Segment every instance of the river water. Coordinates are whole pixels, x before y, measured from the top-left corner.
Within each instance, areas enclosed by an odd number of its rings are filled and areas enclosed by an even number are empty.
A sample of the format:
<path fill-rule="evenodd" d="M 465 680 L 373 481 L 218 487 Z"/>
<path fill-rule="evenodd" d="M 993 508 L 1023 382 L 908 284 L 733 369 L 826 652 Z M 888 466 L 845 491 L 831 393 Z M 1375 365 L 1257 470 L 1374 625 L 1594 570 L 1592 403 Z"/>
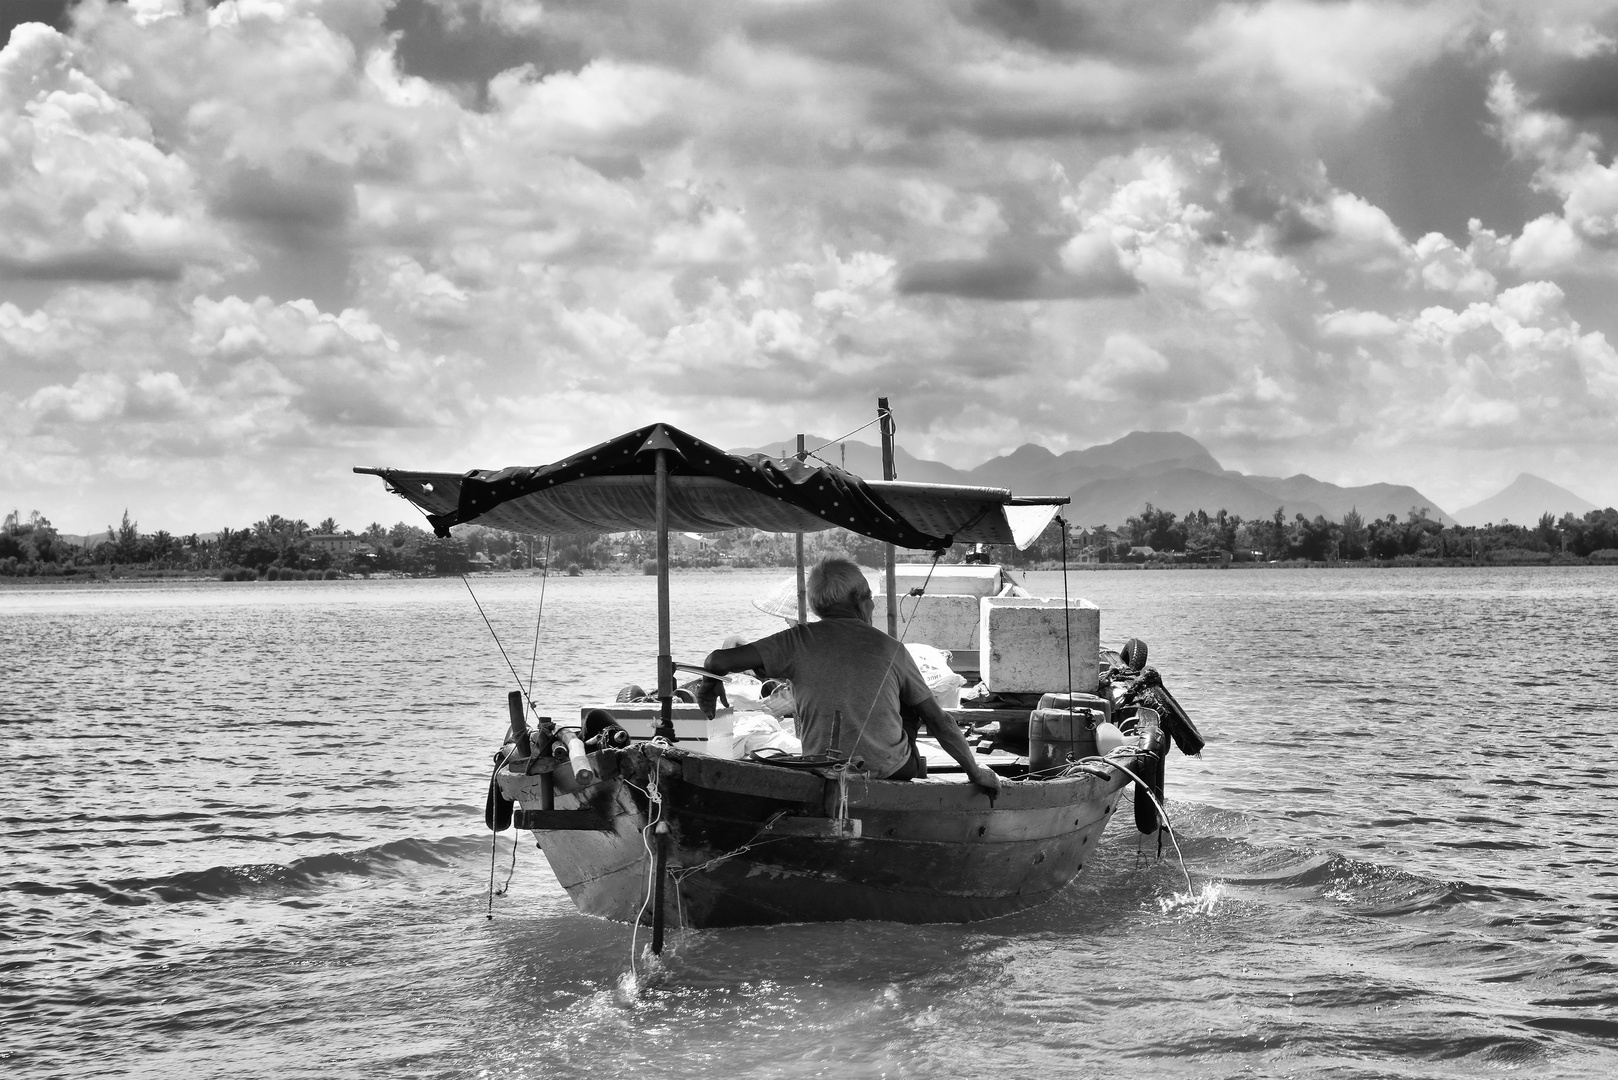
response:
<path fill-rule="evenodd" d="M 1618 570 L 1511 568 L 1074 573 L 1071 591 L 1100 603 L 1106 644 L 1136 636 L 1210 742 L 1201 760 L 1170 757 L 1168 791 L 1191 888 L 1174 858 L 1141 853 L 1124 811 L 1077 883 L 1043 909 L 972 926 L 826 925 L 673 933 L 662 964 L 632 967 L 628 928 L 577 915 L 531 842 L 496 851 L 499 896 L 488 919 L 491 852 L 481 802 L 513 675 L 461 580 L 11 587 L 0 592 L 0 818 L 0 1072 L 9 1077 L 877 1077 L 1472 1077 L 1495 1074 L 1611 1078 L 1618 1064 Z M 518 673 L 557 714 L 655 676 L 655 585 L 649 577 L 474 578 L 472 586 Z M 727 633 L 764 634 L 781 625 L 749 607 L 779 574 L 677 575 L 673 585 L 676 658 L 698 659 Z M 1033 574 L 1034 592 L 1061 596 L 1060 575 Z"/>

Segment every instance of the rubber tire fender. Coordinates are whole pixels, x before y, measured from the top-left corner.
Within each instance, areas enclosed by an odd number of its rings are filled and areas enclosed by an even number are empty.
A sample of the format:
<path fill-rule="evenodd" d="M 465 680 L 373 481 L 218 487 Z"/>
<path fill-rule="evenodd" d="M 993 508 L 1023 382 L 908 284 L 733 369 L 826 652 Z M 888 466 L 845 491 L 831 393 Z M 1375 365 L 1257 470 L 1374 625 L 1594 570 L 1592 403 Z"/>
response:
<path fill-rule="evenodd" d="M 485 809 L 485 824 L 492 832 L 502 832 L 511 827 L 514 814 L 514 802 L 500 791 L 497 780 L 491 776 Z"/>

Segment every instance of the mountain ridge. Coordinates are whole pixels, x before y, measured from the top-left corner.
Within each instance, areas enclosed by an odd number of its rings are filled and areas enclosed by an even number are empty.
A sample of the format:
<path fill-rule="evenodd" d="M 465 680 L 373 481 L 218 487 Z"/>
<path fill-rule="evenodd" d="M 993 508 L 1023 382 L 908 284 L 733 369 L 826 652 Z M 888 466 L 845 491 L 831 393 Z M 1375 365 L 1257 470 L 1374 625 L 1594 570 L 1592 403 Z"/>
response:
<path fill-rule="evenodd" d="M 900 479 L 923 482 L 1005 487 L 1024 495 L 1068 495 L 1073 501 L 1065 513 L 1074 524 L 1119 526 L 1150 504 L 1182 515 L 1199 509 L 1215 514 L 1220 508 L 1248 519 L 1269 518 L 1279 506 L 1289 520 L 1299 512 L 1309 519 L 1320 515 L 1339 521 L 1351 508 L 1368 520 L 1394 515 L 1402 520 L 1412 510 L 1427 509 L 1429 516 L 1449 526 L 1457 521 L 1413 486 L 1381 483 L 1346 488 L 1299 473 L 1285 478 L 1251 475 L 1225 469 L 1199 441 L 1183 433 L 1133 431 L 1111 442 L 1058 454 L 1032 441 L 966 470 L 915 457 L 898 447 L 894 455 Z M 882 475 L 879 448 L 855 439 L 823 446 L 825 439 L 806 435 L 806 446 L 823 448 L 817 456 L 868 478 Z M 789 456 L 796 443 L 782 443 L 767 447 L 735 449 L 730 452 Z"/>
<path fill-rule="evenodd" d="M 1538 476 L 1525 472 L 1520 474 L 1506 487 L 1494 495 L 1457 511 L 1456 518 L 1467 526 L 1509 522 L 1518 525 L 1535 525 L 1543 513 L 1550 513 L 1558 519 L 1568 512 L 1580 515 L 1600 508 L 1568 490 Z"/>

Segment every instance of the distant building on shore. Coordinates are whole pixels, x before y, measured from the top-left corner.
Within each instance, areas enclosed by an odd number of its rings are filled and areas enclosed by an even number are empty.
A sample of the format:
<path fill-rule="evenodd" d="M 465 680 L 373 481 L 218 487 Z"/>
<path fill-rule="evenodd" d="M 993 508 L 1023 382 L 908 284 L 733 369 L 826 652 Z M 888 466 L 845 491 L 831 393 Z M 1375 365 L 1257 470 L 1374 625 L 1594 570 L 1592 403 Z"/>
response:
<path fill-rule="evenodd" d="M 307 543 L 316 550 L 331 554 L 351 554 L 370 551 L 372 546 L 361 537 L 350 535 L 324 534 L 312 534 L 304 538 Z"/>

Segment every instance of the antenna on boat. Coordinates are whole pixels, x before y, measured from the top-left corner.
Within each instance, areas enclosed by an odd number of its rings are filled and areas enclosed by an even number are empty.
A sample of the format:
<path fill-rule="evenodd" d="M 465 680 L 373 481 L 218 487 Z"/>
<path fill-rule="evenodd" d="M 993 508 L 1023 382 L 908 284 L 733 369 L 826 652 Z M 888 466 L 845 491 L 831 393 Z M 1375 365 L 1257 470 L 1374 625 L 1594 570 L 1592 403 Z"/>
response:
<path fill-rule="evenodd" d="M 880 425 L 883 479 L 888 481 L 897 480 L 894 456 L 895 425 L 887 397 L 878 397 L 877 402 Z M 898 639 L 898 601 L 896 595 L 896 550 L 894 544 L 888 542 L 885 546 L 885 582 L 887 597 L 887 632 L 890 637 Z"/>

